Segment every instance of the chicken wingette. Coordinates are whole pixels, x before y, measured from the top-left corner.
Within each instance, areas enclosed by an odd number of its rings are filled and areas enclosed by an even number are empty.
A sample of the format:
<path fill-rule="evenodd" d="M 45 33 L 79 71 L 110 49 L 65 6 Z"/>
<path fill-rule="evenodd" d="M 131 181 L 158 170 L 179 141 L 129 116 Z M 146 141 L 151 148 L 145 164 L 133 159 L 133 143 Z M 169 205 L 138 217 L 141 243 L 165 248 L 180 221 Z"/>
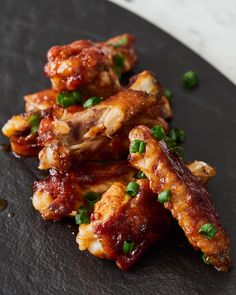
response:
<path fill-rule="evenodd" d="M 150 182 L 150 186 L 153 192 L 157 194 L 160 202 L 170 211 L 181 227 L 189 241 L 194 248 L 202 251 L 204 260 L 213 265 L 218 271 L 225 271 L 229 270 L 231 264 L 230 251 L 230 240 L 228 235 L 221 223 L 219 217 L 212 200 L 204 185 L 199 180 L 187 167 L 183 161 L 168 147 L 164 140 L 158 140 L 152 135 L 160 136 L 152 132 L 145 126 L 138 126 L 131 131 L 129 136 L 130 142 L 130 162 L 132 166 L 142 171 L 146 175 Z M 141 142 L 144 147 L 141 153 L 137 152 L 133 149 L 134 145 Z"/>
<path fill-rule="evenodd" d="M 103 194 L 102 199 L 95 204 L 94 211 L 91 216 L 91 223 L 80 225 L 78 234 L 76 239 L 80 250 L 84 250 L 88 249 L 91 254 L 100 258 L 104 258 L 114 260 L 119 268 L 124 270 L 130 268 L 142 255 L 147 248 L 151 245 L 164 237 L 170 226 L 170 219 L 167 210 L 160 205 L 156 200 L 155 196 L 149 187 L 149 183 L 147 179 L 141 179 L 136 182 L 139 187 L 137 195 L 132 197 L 127 194 L 125 185 L 117 181 Z"/>

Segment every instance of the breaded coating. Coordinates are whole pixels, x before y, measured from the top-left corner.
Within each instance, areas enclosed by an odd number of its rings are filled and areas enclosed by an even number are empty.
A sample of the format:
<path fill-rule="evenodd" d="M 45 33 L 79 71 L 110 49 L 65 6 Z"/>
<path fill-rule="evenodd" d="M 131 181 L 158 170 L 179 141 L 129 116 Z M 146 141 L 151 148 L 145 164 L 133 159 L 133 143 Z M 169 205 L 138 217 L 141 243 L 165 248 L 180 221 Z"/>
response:
<path fill-rule="evenodd" d="M 218 271 L 227 271 L 230 267 L 231 263 L 230 254 L 230 240 L 228 235 L 221 223 L 217 212 L 214 206 L 211 198 L 204 185 L 199 181 L 197 177 L 192 174 L 183 161 L 170 150 L 164 141 L 157 141 L 153 136 L 149 129 L 145 126 L 138 126 L 131 131 L 129 136 L 132 147 L 134 140 L 141 140 L 145 142 L 145 150 L 142 154 L 136 153 L 130 153 L 130 162 L 132 166 L 143 171 L 150 181 L 150 186 L 154 193 L 158 194 L 166 190 L 171 190 L 171 198 L 164 203 L 165 208 L 169 209 L 174 217 L 184 231 L 189 241 L 195 249 L 201 250 L 204 254 L 205 260 L 212 264 Z M 202 235 L 201 229 L 203 225 L 210 225 L 215 230 L 211 236 Z"/>

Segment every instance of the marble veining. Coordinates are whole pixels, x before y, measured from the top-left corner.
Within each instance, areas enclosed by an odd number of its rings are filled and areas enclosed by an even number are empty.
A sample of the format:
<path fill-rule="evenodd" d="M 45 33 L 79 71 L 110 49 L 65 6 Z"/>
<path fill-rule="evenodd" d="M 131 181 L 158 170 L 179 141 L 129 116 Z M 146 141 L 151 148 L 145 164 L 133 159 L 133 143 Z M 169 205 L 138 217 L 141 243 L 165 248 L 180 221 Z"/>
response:
<path fill-rule="evenodd" d="M 206 60 L 234 83 L 236 85 L 236 0 L 201 0 L 197 1 L 193 0 L 109 0 L 126 8 L 148 20 L 173 36 L 189 47 Z"/>

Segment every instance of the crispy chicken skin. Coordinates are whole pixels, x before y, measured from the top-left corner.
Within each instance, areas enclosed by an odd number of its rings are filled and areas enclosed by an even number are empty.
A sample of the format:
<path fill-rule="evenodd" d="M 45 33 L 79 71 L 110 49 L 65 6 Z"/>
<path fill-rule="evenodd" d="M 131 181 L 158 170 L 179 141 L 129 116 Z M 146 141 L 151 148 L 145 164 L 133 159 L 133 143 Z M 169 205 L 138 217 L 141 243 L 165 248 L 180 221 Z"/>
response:
<path fill-rule="evenodd" d="M 93 95 L 98 95 L 97 92 L 104 97 L 110 96 L 118 91 L 120 87 L 119 79 L 117 73 L 115 62 L 115 56 L 120 55 L 124 58 L 124 64 L 121 68 L 121 73 L 131 70 L 133 68 L 136 61 L 136 55 L 133 46 L 135 40 L 133 36 L 128 34 L 124 34 L 106 42 L 95 43 L 88 40 L 84 40 L 76 41 L 70 44 L 62 46 L 55 46 L 50 49 L 47 54 L 48 62 L 45 66 L 45 73 L 51 79 L 52 87 L 55 91 L 73 91 L 79 88 L 83 92 L 90 93 Z M 116 43 L 125 38 L 125 42 L 120 46 L 115 46 Z"/>
<path fill-rule="evenodd" d="M 161 239 L 167 232 L 170 226 L 170 220 L 166 210 L 157 202 L 155 196 L 149 188 L 149 182 L 146 180 L 138 180 L 140 187 L 139 193 L 133 198 L 126 194 L 126 186 L 119 182 L 115 182 L 103 195 L 100 201 L 95 204 L 94 211 L 91 216 L 91 224 L 82 224 L 79 229 L 77 240 L 80 250 L 84 250 L 88 249 L 92 254 L 98 257 L 114 260 L 120 269 L 125 270 L 131 267 L 142 255 L 149 246 Z M 134 241 L 134 247 L 131 253 L 125 253 L 123 249 L 124 242 L 128 240 Z"/>
<path fill-rule="evenodd" d="M 32 201 L 35 209 L 39 211 L 44 219 L 51 220 L 58 220 L 65 216 L 68 216 L 78 209 L 81 205 L 86 204 L 84 197 L 87 192 L 92 191 L 102 194 L 111 186 L 114 181 L 118 181 L 125 184 L 129 182 L 134 177 L 135 169 L 131 167 L 127 161 L 120 161 L 122 162 L 108 163 L 94 163 L 82 164 L 76 163 L 69 172 L 61 173 L 55 170 L 50 170 L 50 176 L 43 180 L 35 181 L 34 186 L 34 193 Z"/>
<path fill-rule="evenodd" d="M 157 141 L 152 135 L 149 129 L 145 126 L 138 126 L 130 132 L 129 138 L 132 146 L 135 139 L 145 141 L 146 145 L 145 152 L 141 154 L 137 153 L 131 153 L 130 158 L 130 162 L 132 166 L 143 171 L 150 181 L 150 186 L 153 192 L 157 194 L 165 190 L 170 189 L 172 193 L 170 201 L 164 203 L 165 208 L 169 209 L 175 219 L 177 219 L 189 241 L 195 249 L 201 250 L 205 254 L 205 259 L 213 265 L 218 271 L 227 271 L 230 267 L 231 263 L 230 254 L 230 240 L 228 235 L 221 224 L 218 214 L 214 206 L 211 198 L 205 187 L 191 172 L 181 160 L 169 149 L 164 141 Z M 211 223 L 216 227 L 217 231 L 215 235 L 211 238 L 207 238 L 200 234 L 199 230 L 202 225 L 207 223 Z"/>
<path fill-rule="evenodd" d="M 45 141 L 45 147 L 40 151 L 39 156 L 40 164 L 38 169 L 43 169 L 56 168 L 60 170 L 68 170 L 72 160 L 76 158 L 81 161 L 88 159 L 106 143 L 107 143 L 112 136 L 133 118 L 138 114 L 147 109 L 157 104 L 157 100 L 161 98 L 162 94 L 162 88 L 152 73 L 145 71 L 138 75 L 135 85 L 131 85 L 130 89 L 120 91 L 120 92 L 97 105 L 78 113 L 76 113 L 64 120 L 56 120 L 51 123 L 51 133 L 50 140 Z M 39 132 L 43 134 L 44 130 L 41 124 Z M 138 81 L 144 86 L 140 87 Z M 139 86 L 139 92 L 135 89 Z"/>

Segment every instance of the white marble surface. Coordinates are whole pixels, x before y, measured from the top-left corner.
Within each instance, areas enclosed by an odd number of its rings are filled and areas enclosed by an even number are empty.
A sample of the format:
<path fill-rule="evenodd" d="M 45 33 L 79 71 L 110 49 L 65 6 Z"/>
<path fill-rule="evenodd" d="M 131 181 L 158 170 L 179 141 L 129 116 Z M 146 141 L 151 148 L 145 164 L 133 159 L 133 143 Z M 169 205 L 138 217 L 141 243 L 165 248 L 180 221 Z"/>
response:
<path fill-rule="evenodd" d="M 148 20 L 173 36 L 189 47 L 215 67 L 236 85 L 236 0 L 109 0 L 126 8 Z"/>

